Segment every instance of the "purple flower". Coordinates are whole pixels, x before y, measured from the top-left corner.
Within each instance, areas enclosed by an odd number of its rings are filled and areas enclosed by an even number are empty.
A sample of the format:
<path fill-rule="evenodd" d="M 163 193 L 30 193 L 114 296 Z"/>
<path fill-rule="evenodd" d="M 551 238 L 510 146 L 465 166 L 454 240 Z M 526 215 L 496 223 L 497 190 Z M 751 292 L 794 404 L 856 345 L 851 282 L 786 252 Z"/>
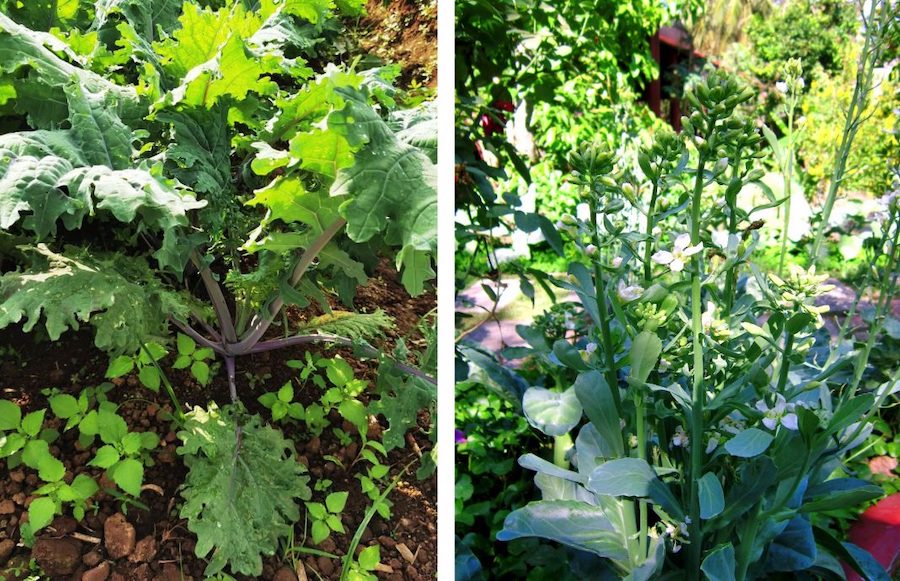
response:
<path fill-rule="evenodd" d="M 465 433 L 459 429 L 455 429 L 455 443 L 458 444 L 463 444 L 467 443 L 467 439 Z"/>

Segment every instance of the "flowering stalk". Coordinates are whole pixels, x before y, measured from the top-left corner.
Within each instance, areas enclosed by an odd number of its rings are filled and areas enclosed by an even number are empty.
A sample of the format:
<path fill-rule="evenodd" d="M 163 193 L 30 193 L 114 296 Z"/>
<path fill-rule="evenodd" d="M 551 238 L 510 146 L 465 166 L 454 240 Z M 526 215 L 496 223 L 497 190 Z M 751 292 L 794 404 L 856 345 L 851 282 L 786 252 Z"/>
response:
<path fill-rule="evenodd" d="M 726 203 L 729 207 L 728 236 L 725 249 L 727 254 L 732 236 L 736 236 L 738 223 L 737 216 L 737 199 L 738 187 L 731 187 L 736 181 L 740 183 L 741 150 L 738 146 L 734 153 L 733 159 L 731 183 L 726 191 Z M 733 306 L 736 292 L 737 270 L 737 263 L 732 263 L 728 268 L 726 272 L 724 296 L 725 304 L 725 312 L 730 316 Z"/>
<path fill-rule="evenodd" d="M 606 301 L 607 292 L 600 261 L 595 258 L 594 267 L 596 302 L 600 320 L 601 340 L 603 344 L 604 357 L 606 361 L 606 376 L 617 412 L 621 418 L 622 412 L 621 398 L 619 392 L 617 375 Z M 592 191 L 589 201 L 591 219 L 593 244 L 598 248 L 600 247 L 597 201 Z"/>
<path fill-rule="evenodd" d="M 778 274 L 783 274 L 787 245 L 791 206 L 793 165 L 794 157 L 794 113 L 799 100 L 799 89 L 804 86 L 804 81 L 799 75 L 801 64 L 798 59 L 790 59 L 786 67 L 788 81 L 778 83 L 778 89 L 786 94 L 789 93 L 788 101 L 786 107 L 788 119 L 787 146 L 785 154 L 786 158 L 784 177 L 784 188 L 785 200 L 782 235 Z"/>

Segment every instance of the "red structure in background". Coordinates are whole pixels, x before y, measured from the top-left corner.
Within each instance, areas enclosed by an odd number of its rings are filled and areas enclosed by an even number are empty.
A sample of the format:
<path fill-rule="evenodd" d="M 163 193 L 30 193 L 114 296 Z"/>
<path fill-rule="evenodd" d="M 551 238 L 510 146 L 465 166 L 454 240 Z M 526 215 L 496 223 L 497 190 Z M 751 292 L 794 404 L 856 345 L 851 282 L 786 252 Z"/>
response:
<path fill-rule="evenodd" d="M 900 493 L 896 493 L 883 499 L 865 511 L 851 528 L 849 535 L 850 541 L 871 553 L 874 558 L 891 574 L 900 567 Z M 847 581 L 863 581 L 861 577 L 844 564 Z"/>
<path fill-rule="evenodd" d="M 704 60 L 708 57 L 693 49 L 689 34 L 683 28 L 672 26 L 660 27 L 658 32 L 650 38 L 651 55 L 660 67 L 660 75 L 649 84 L 645 91 L 644 98 L 651 110 L 659 117 L 667 120 L 670 125 L 677 131 L 681 130 L 681 120 L 682 113 L 680 100 L 670 96 L 681 91 L 666 91 L 673 73 L 679 66 L 684 65 L 687 69 L 694 61 Z"/>

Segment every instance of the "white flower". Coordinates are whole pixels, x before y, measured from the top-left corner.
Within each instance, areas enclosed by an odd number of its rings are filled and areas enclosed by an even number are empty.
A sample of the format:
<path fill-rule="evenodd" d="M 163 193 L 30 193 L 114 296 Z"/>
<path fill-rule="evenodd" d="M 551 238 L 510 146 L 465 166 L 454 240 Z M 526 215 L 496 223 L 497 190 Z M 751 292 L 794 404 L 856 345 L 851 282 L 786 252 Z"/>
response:
<path fill-rule="evenodd" d="M 796 81 L 796 84 L 798 88 L 803 89 L 805 86 L 805 81 L 802 77 L 798 77 Z"/>
<path fill-rule="evenodd" d="M 787 82 L 783 81 L 778 81 L 776 84 L 776 89 L 780 92 L 784 94 L 788 93 L 788 86 Z"/>
<path fill-rule="evenodd" d="M 719 441 L 719 437 L 711 437 L 708 442 L 705 452 L 706 454 L 710 454 L 717 448 Z"/>
<path fill-rule="evenodd" d="M 620 300 L 627 303 L 637 299 L 642 295 L 645 289 L 641 286 L 635 285 L 626 286 L 625 282 L 620 279 L 618 285 L 617 292 Z"/>
<path fill-rule="evenodd" d="M 689 437 L 682 425 L 677 425 L 675 432 L 671 442 L 673 446 L 682 447 L 687 447 L 689 443 Z"/>
<path fill-rule="evenodd" d="M 701 243 L 690 247 L 690 238 L 689 234 L 685 233 L 678 236 L 675 241 L 671 252 L 663 250 L 658 251 L 652 256 L 652 260 L 659 264 L 668 265 L 671 271 L 675 272 L 679 272 L 683 270 L 688 258 L 702 251 L 703 247 Z"/>
<path fill-rule="evenodd" d="M 598 250 L 598 248 L 593 244 L 589 244 L 585 249 L 586 254 L 589 256 L 593 256 L 597 254 Z"/>
<path fill-rule="evenodd" d="M 716 368 L 720 371 L 724 371 L 727 367 L 727 363 L 721 355 L 717 355 L 717 357 L 712 362 Z"/>
<path fill-rule="evenodd" d="M 790 430 L 798 430 L 798 419 L 796 413 L 793 412 L 795 405 L 787 403 L 783 395 L 776 393 L 776 401 L 774 407 L 769 408 L 764 400 L 758 401 L 755 406 L 759 411 L 764 413 L 763 423 L 768 429 L 773 430 L 776 428 L 779 422 L 786 428 Z"/>
<path fill-rule="evenodd" d="M 613 268 L 617 268 L 621 266 L 623 260 L 621 256 L 617 256 L 613 259 L 612 264 Z"/>
<path fill-rule="evenodd" d="M 589 342 L 585 347 L 585 351 L 590 354 L 594 353 L 597 349 L 599 345 L 595 342 Z"/>

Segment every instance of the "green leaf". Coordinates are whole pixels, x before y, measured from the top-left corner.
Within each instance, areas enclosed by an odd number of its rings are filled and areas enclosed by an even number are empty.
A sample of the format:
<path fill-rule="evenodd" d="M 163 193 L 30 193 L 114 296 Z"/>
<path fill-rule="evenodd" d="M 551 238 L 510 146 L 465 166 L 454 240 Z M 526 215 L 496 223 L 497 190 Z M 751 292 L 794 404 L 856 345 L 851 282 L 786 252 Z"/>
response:
<path fill-rule="evenodd" d="M 588 480 L 587 488 L 597 494 L 604 494 L 613 496 L 650 497 L 650 485 L 657 477 L 655 471 L 645 460 L 634 458 L 621 458 L 605 462 L 598 466 L 591 474 Z"/>
<path fill-rule="evenodd" d="M 434 385 L 421 378 L 409 375 L 394 368 L 379 371 L 376 387 L 380 395 L 380 400 L 370 403 L 370 412 L 374 414 L 382 413 L 390 426 L 384 431 L 382 441 L 387 450 L 404 446 L 404 437 L 408 429 L 416 424 L 419 410 L 432 409 L 436 400 L 436 389 Z M 309 417 L 312 406 L 306 410 Z"/>
<path fill-rule="evenodd" d="M 662 349 L 662 342 L 656 334 L 648 331 L 642 331 L 633 339 L 631 349 L 629 353 L 629 359 L 631 364 L 630 377 L 640 383 L 645 383 L 658 362 Z"/>
<path fill-rule="evenodd" d="M 99 467 L 105 469 L 109 468 L 120 460 L 120 455 L 112 445 L 105 445 L 98 449 L 93 460 L 88 464 L 90 465 Z"/>
<path fill-rule="evenodd" d="M 788 524 L 787 528 L 777 536 L 768 549 L 766 566 L 770 570 L 784 572 L 800 571 L 811 567 L 816 560 L 817 550 L 811 526 L 808 520 L 802 516 L 796 516 Z"/>
<path fill-rule="evenodd" d="M 115 170 L 125 169 L 131 166 L 132 149 L 131 145 L 132 131 L 118 118 L 114 95 L 108 92 L 92 92 L 79 83 L 71 83 L 64 88 L 68 105 L 72 139 L 80 149 L 84 158 L 89 164 L 106 166 Z"/>
<path fill-rule="evenodd" d="M 298 420 L 304 420 L 306 416 L 305 411 L 303 405 L 297 402 L 295 402 L 288 405 L 287 414 L 293 419 Z"/>
<path fill-rule="evenodd" d="M 306 503 L 306 507 L 309 514 L 313 519 L 318 520 L 324 520 L 327 514 L 326 507 L 322 503 L 314 502 L 309 502 L 311 503 Z"/>
<path fill-rule="evenodd" d="M 177 350 L 180 355 L 191 355 L 196 349 L 196 344 L 192 338 L 179 332 L 176 341 Z"/>
<path fill-rule="evenodd" d="M 132 357 L 125 355 L 120 355 L 120 356 L 113 358 L 110 362 L 105 375 L 106 378 L 114 378 L 123 376 L 131 372 L 134 366 L 134 361 Z"/>
<path fill-rule="evenodd" d="M 839 478 L 830 480 L 813 487 L 806 491 L 804 502 L 800 508 L 800 512 L 810 512 L 815 513 L 832 510 L 856 507 L 867 501 L 879 498 L 884 495 L 884 491 L 881 487 L 863 480 L 852 478 Z"/>
<path fill-rule="evenodd" d="M 155 433 L 151 432 L 140 432 L 141 440 L 141 447 L 146 450 L 150 450 L 155 449 L 159 445 L 160 441 L 159 437 Z"/>
<path fill-rule="evenodd" d="M 708 472 L 699 479 L 699 490 L 700 512 L 701 518 L 705 520 L 715 517 L 723 511 L 725 506 L 724 492 L 721 483 L 716 475 L 712 472 Z"/>
<path fill-rule="evenodd" d="M 347 361 L 341 358 L 336 357 L 329 360 L 326 366 L 326 375 L 333 385 L 341 388 L 354 378 L 354 373 L 352 368 Z"/>
<path fill-rule="evenodd" d="M 570 388 L 560 394 L 541 387 L 531 387 L 526 391 L 522 401 L 522 407 L 526 417 L 531 425 L 546 434 L 552 436 L 560 436 L 567 433 L 581 421 L 583 409 L 574 389 Z"/>
<path fill-rule="evenodd" d="M 78 415 L 81 411 L 77 400 L 73 396 L 66 394 L 60 394 L 48 398 L 51 409 L 55 416 L 61 419 L 67 419 Z"/>
<path fill-rule="evenodd" d="M 701 569 L 709 581 L 734 581 L 736 564 L 734 548 L 731 543 L 726 543 L 718 546 L 708 553 L 701 565 Z"/>
<path fill-rule="evenodd" d="M 38 497 L 31 502 L 28 509 L 29 523 L 33 532 L 37 532 L 49 525 L 55 515 L 57 510 L 56 504 L 50 497 Z"/>
<path fill-rule="evenodd" d="M 336 492 L 329 494 L 326 498 L 325 503 L 329 512 L 336 514 L 343 511 L 349 494 L 350 493 L 344 491 L 342 492 Z"/>
<path fill-rule="evenodd" d="M 361 569 L 368 571 L 373 571 L 380 561 L 380 545 L 377 544 L 364 548 L 361 552 L 358 558 L 358 563 Z"/>
<path fill-rule="evenodd" d="M 308 132 L 299 133 L 290 140 L 290 154 L 300 160 L 300 167 L 307 170 L 320 174 L 332 180 L 336 177 L 339 171 L 351 167 L 354 162 L 354 156 L 352 148 L 344 136 L 334 131 L 326 129 L 315 128 Z"/>
<path fill-rule="evenodd" d="M 314 544 L 320 544 L 330 536 L 330 528 L 324 520 L 317 520 L 312 522 L 311 531 L 312 540 Z"/>
<path fill-rule="evenodd" d="M 240 415 L 242 426 L 240 447 L 236 439 L 234 417 L 230 407 L 221 412 L 213 404 L 208 411 L 198 408 L 186 415 L 184 427 L 178 434 L 184 444 L 177 450 L 183 457 L 189 471 L 182 493 L 185 502 L 179 515 L 188 520 L 188 529 L 197 535 L 196 555 L 201 558 L 210 557 L 205 575 L 212 576 L 229 566 L 232 572 L 259 578 L 262 571 L 262 555 L 273 555 L 301 516 L 294 499 L 308 500 L 310 496 L 305 467 L 292 457 L 293 445 L 278 431 L 262 425 L 260 417 Z"/>
<path fill-rule="evenodd" d="M 350 422 L 357 427 L 358 431 L 363 434 L 366 432 L 368 423 L 368 415 L 366 406 L 361 402 L 354 399 L 342 401 L 338 407 L 339 412 L 343 418 Z"/>
<path fill-rule="evenodd" d="M 118 444 L 124 439 L 128 432 L 128 428 L 124 419 L 113 411 L 101 408 L 98 414 L 97 421 L 98 433 L 102 441 L 107 444 Z"/>
<path fill-rule="evenodd" d="M 141 449 L 142 445 L 142 435 L 138 432 L 130 432 L 121 439 L 123 453 L 126 455 L 131 456 L 138 453 Z"/>
<path fill-rule="evenodd" d="M 771 434 L 762 431 L 756 428 L 749 428 L 744 430 L 726 442 L 724 447 L 729 454 L 739 457 L 748 458 L 756 456 L 763 453 L 769 446 L 772 442 L 774 438 Z"/>
<path fill-rule="evenodd" d="M 210 369 L 207 363 L 203 361 L 195 361 L 191 366 L 191 373 L 202 386 L 208 386 L 210 379 Z"/>
<path fill-rule="evenodd" d="M 269 409 L 271 409 L 277 400 L 277 395 L 272 392 L 267 392 L 257 398 L 260 404 Z"/>
<path fill-rule="evenodd" d="M 341 521 L 337 516 L 333 515 L 329 515 L 325 517 L 325 522 L 331 530 L 340 533 L 344 533 L 345 531 L 343 525 Z"/>
<path fill-rule="evenodd" d="M 604 508 L 577 501 L 541 501 L 529 503 L 526 507 L 515 510 L 506 517 L 503 528 L 495 537 L 500 541 L 510 541 L 518 538 L 537 537 L 549 539 L 580 550 L 588 551 L 600 556 L 622 562 L 628 562 L 627 541 L 607 517 Z"/>
<path fill-rule="evenodd" d="M 158 369 L 153 365 L 146 365 L 139 370 L 138 378 L 143 385 L 154 392 L 158 392 L 161 384 L 161 378 Z"/>
<path fill-rule="evenodd" d="M 193 358 L 189 355 L 179 355 L 174 362 L 172 366 L 175 369 L 184 369 L 190 367 L 193 363 Z"/>
<path fill-rule="evenodd" d="M 21 426 L 23 433 L 33 438 L 37 436 L 41 429 L 46 411 L 44 408 L 27 414 L 22 420 Z"/>
<path fill-rule="evenodd" d="M 22 415 L 19 406 L 12 402 L 7 400 L 0 400 L 0 431 L 17 430 L 20 424 Z"/>
<path fill-rule="evenodd" d="M 144 468 L 140 461 L 133 459 L 125 459 L 115 465 L 112 471 L 112 478 L 117 485 L 125 492 L 135 497 L 140 497 L 141 487 L 144 475 Z"/>
<path fill-rule="evenodd" d="M 291 402 L 293 400 L 294 394 L 292 383 L 289 381 L 278 390 L 277 395 L 278 399 L 282 402 L 287 403 Z"/>

